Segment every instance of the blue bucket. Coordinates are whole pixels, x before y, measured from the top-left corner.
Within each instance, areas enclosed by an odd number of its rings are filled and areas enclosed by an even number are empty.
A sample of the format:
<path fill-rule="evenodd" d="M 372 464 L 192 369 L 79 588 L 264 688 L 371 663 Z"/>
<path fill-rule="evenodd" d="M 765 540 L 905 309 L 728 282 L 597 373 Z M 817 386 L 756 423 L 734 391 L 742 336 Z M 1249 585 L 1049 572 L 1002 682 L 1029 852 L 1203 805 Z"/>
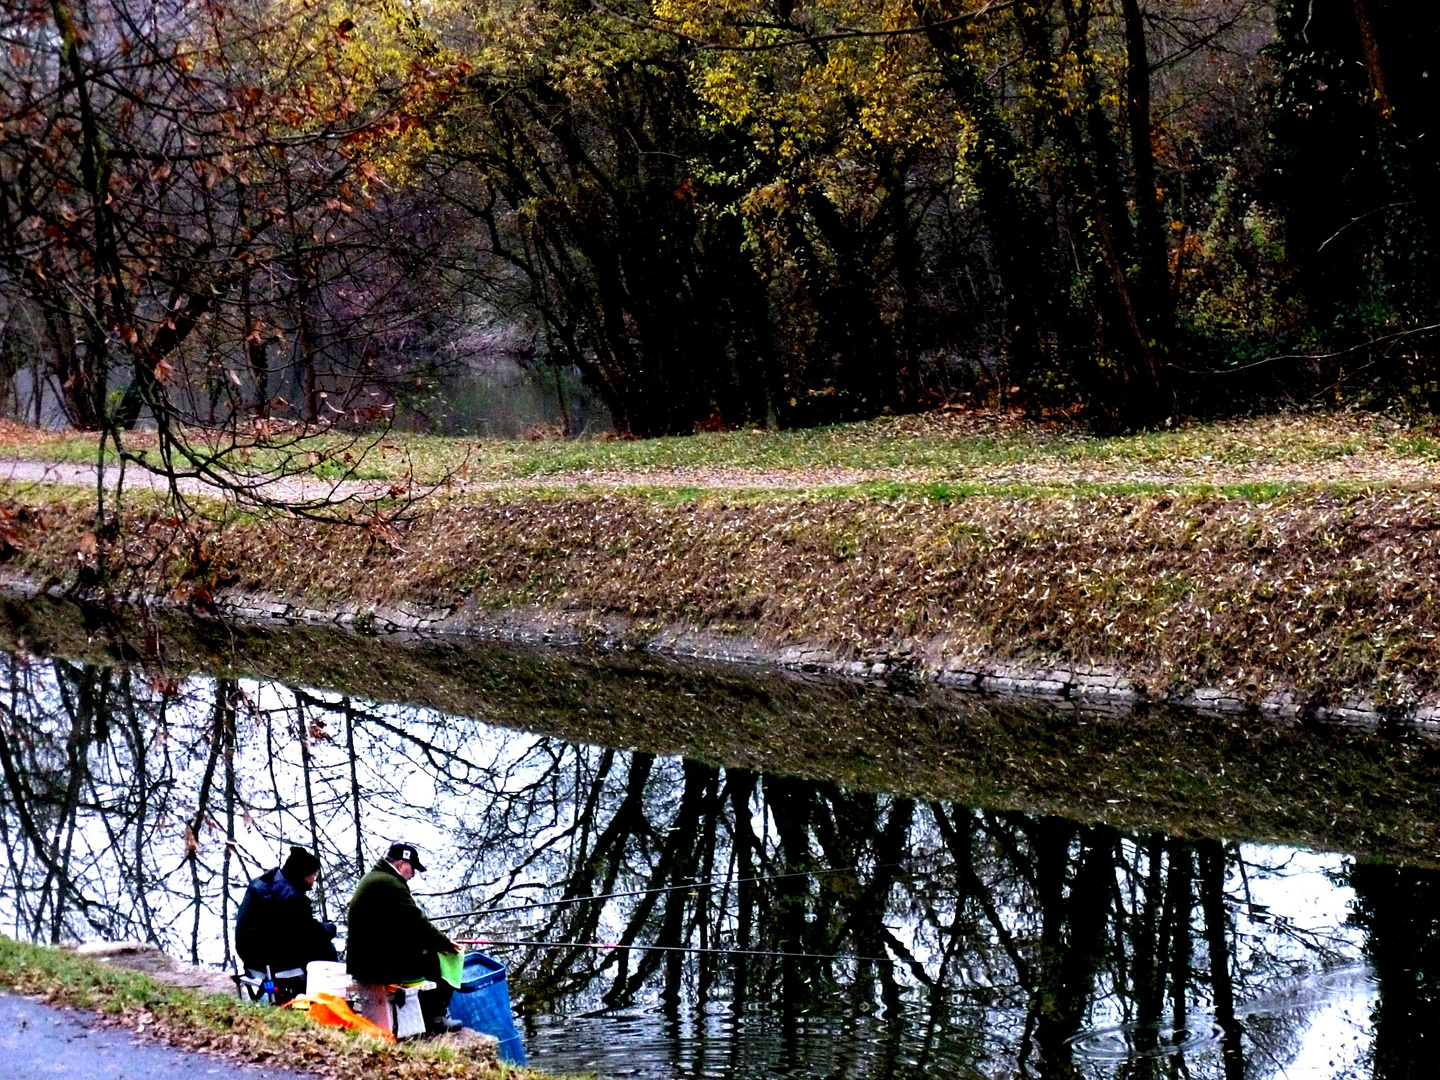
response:
<path fill-rule="evenodd" d="M 499 1041 L 498 1056 L 501 1061 L 514 1065 L 524 1065 L 526 1061 L 522 1040 L 514 1024 L 504 964 L 483 952 L 473 951 L 466 954 L 463 967 L 462 988 L 451 997 L 450 1012 L 452 1017 L 466 1027 L 494 1037 Z"/>

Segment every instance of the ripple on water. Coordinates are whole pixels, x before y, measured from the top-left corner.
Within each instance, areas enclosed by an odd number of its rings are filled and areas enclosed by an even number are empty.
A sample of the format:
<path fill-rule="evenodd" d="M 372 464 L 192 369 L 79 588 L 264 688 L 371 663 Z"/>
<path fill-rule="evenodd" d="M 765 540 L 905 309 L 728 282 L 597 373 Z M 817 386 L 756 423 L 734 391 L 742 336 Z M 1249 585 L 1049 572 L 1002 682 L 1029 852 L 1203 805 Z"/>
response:
<path fill-rule="evenodd" d="M 542 1015 L 528 1018 L 525 1040 L 531 1063 L 553 1073 L 597 1072 L 605 1076 L 675 1080 L 820 1080 L 839 1075 L 879 1075 L 938 1071 L 938 1075 L 962 1075 L 974 1056 L 963 1046 L 943 1039 L 927 1047 L 915 1031 L 897 1040 L 883 1019 L 869 1015 L 842 1015 L 829 1010 L 783 1016 L 764 1006 L 671 1011 L 650 1004 L 564 1015 Z"/>
<path fill-rule="evenodd" d="M 1224 1031 L 1210 1013 L 1191 1014 L 1184 1026 L 1177 1027 L 1171 1019 L 1163 1017 L 1157 1025 L 1119 1024 L 1088 1029 L 1073 1036 L 1067 1041 L 1077 1056 L 1095 1061 L 1115 1062 L 1164 1057 L 1210 1049 L 1223 1041 Z M 1275 984 L 1259 996 L 1237 1007 L 1234 1014 L 1237 1020 L 1253 1019 L 1313 1008 L 1340 999 L 1373 994 L 1378 986 L 1377 978 L 1368 964 L 1358 963 L 1325 970 Z"/>
<path fill-rule="evenodd" d="M 1207 1050 L 1220 1044 L 1225 1033 L 1211 1016 L 1192 1017 L 1184 1026 L 1177 1026 L 1171 1021 L 1163 1020 L 1157 1025 L 1123 1024 L 1091 1029 L 1071 1037 L 1068 1042 L 1076 1056 L 1095 1061 L 1117 1062 L 1162 1057 Z"/>
<path fill-rule="evenodd" d="M 1266 992 L 1236 1008 L 1236 1018 L 1267 1016 L 1304 1009 L 1341 998 L 1370 995 L 1378 990 L 1378 979 L 1368 964 L 1362 962 L 1328 969 L 1277 984 Z"/>

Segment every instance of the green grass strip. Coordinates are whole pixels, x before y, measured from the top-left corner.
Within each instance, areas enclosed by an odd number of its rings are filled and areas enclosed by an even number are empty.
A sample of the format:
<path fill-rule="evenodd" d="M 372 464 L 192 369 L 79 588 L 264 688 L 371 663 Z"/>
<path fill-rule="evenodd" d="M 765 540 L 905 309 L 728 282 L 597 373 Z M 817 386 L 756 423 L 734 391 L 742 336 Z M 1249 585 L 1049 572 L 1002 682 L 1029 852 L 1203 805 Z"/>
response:
<path fill-rule="evenodd" d="M 150 976 L 61 949 L 27 944 L 0 935 L 0 985 L 9 991 L 41 999 L 49 1005 L 88 1010 L 98 1014 L 101 1022 L 119 1024 L 179 1048 L 220 1054 L 237 1061 L 260 1062 L 319 1075 L 326 1080 L 380 1080 L 387 1077 L 408 1080 L 494 1080 L 508 1074 L 541 1080 L 542 1074 L 477 1060 L 455 1046 L 423 1041 L 390 1044 L 350 1031 L 320 1027 L 299 1011 L 244 1004 L 235 997 L 203 993 L 169 985 Z"/>

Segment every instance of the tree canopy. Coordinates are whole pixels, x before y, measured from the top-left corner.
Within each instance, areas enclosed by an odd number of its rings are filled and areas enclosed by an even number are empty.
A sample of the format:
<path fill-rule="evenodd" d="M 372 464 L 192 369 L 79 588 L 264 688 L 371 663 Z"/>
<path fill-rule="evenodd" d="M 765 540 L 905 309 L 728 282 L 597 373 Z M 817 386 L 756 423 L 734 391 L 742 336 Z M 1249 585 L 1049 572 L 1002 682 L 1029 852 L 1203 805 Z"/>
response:
<path fill-rule="evenodd" d="M 0 0 L 5 72 L 0 82 L 0 375 L 53 388 L 75 426 L 120 429 L 148 415 L 189 461 L 188 425 L 349 422 L 387 406 L 404 380 L 445 360 L 447 346 L 479 319 L 521 328 L 533 364 L 577 370 L 605 403 L 619 432 L 643 436 L 742 425 L 802 425 L 918 408 L 968 393 L 1038 409 L 1078 409 L 1111 429 L 1152 425 L 1180 415 L 1346 395 L 1434 408 L 1437 269 L 1430 61 L 1440 26 L 1434 6 L 1390 0 L 818 0 L 629 0 L 600 6 L 557 0 L 395 2 Z"/>

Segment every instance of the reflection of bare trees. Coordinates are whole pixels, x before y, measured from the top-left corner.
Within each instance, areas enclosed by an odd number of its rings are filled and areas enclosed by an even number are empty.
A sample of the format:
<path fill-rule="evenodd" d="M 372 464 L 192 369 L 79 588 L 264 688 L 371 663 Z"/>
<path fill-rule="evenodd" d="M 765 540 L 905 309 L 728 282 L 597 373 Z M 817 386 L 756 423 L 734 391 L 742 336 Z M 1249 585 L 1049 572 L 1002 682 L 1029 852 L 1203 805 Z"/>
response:
<path fill-rule="evenodd" d="M 621 1008 L 650 995 L 668 1007 L 685 993 L 700 1005 L 713 993 L 741 1010 L 751 1001 L 780 1002 L 791 1008 L 879 1009 L 927 1047 L 964 1043 L 976 1060 L 999 1053 L 1038 1076 L 1086 1075 L 1083 1029 L 1110 1023 L 1134 1055 L 1116 1075 L 1157 1077 L 1180 1065 L 1230 1078 L 1247 1075 L 1245 1032 L 1235 1008 L 1270 982 L 1334 960 L 1332 953 L 1282 924 L 1240 927 L 1245 881 L 1239 848 L 1153 836 L 1136 841 L 1109 828 L 912 802 L 753 773 L 570 748 L 587 765 L 549 770 L 551 779 L 578 781 L 556 801 L 576 808 L 575 819 L 557 823 L 569 845 L 537 844 L 527 874 L 550 868 L 553 901 L 646 889 L 655 893 L 542 907 L 521 937 L 556 942 L 613 944 L 613 952 L 579 947 L 537 949 L 516 955 L 513 969 L 532 1009 Z M 1263 1023 L 1260 1041 L 1269 1065 L 1282 1065 L 1298 1014 Z M 640 943 L 722 950 L 695 956 L 633 948 Z M 1302 950 L 1269 957 L 1265 943 L 1296 943 Z M 675 889 L 691 873 L 695 889 Z"/>
<path fill-rule="evenodd" d="M 1373 1062 L 1374 1080 L 1399 1080 L 1433 1074 L 1440 1037 L 1435 1017 L 1440 1016 L 1440 873 L 1430 870 L 1399 868 L 1370 863 L 1354 866 L 1347 880 L 1358 896 L 1353 920 L 1368 932 L 1367 950 L 1380 984 L 1380 993 L 1373 1017 L 1376 1036 Z"/>
<path fill-rule="evenodd" d="M 332 910 L 384 841 L 402 833 L 435 850 L 434 871 L 419 882 L 434 914 L 505 908 L 451 924 L 486 937 L 549 943 L 506 954 L 525 1010 L 562 1013 L 653 1004 L 676 1026 L 718 1002 L 737 1014 L 759 1005 L 775 1015 L 779 1054 L 802 1055 L 801 1021 L 863 1019 L 870 1033 L 863 1056 L 830 1063 L 835 1075 L 923 1074 L 927 1069 L 1009 1071 L 1036 1077 L 1203 1075 L 1231 1080 L 1273 1074 L 1294 1056 L 1303 1010 L 1264 1015 L 1253 1006 L 1273 984 L 1354 954 L 1354 943 L 1258 914 L 1251 885 L 1290 872 L 1283 860 L 1215 842 L 1127 836 L 1107 827 L 858 792 L 818 783 L 505 731 L 471 720 L 256 682 L 194 680 L 178 685 L 134 671 L 4 657 L 0 742 L 0 840 L 5 846 L 0 905 L 14 934 L 55 941 L 81 936 L 140 937 L 201 960 L 230 962 L 233 902 L 244 883 L 294 841 L 317 849 Z M 1384 869 L 1366 869 L 1364 920 L 1383 976 L 1387 919 Z M 1405 988 L 1392 975 L 1398 1001 L 1431 1001 L 1428 982 Z"/>
<path fill-rule="evenodd" d="M 1242 1080 L 1244 1073 L 1244 1059 L 1240 1041 L 1241 1027 L 1235 1016 L 1235 990 L 1231 971 L 1228 927 L 1224 906 L 1224 854 L 1216 841 L 1203 841 L 1199 844 L 1201 893 L 1212 996 L 1216 1021 L 1223 1033 L 1223 1061 L 1226 1080 Z"/>
<path fill-rule="evenodd" d="M 107 846 L 119 852 L 133 822 L 135 843 L 140 843 L 158 785 L 166 783 L 163 770 L 158 782 L 152 769 L 137 768 L 123 790 L 112 789 L 97 778 L 93 764 L 112 770 L 147 745 L 135 722 L 139 704 L 129 686 L 117 694 L 109 671 L 56 661 L 50 664 L 4 659 L 7 682 L 0 746 L 7 814 L 0 815 L 0 836 L 7 850 L 7 897 L 15 933 L 56 942 L 70 936 L 77 921 L 92 933 L 111 934 L 121 927 L 153 939 L 153 917 L 144 898 L 145 870 L 114 865 L 114 876 L 99 873 L 105 853 L 94 849 L 91 831 L 80 827 L 83 812 L 93 807 L 113 811 L 100 814 Z"/>
<path fill-rule="evenodd" d="M 337 766 L 314 751 L 329 741 L 327 704 L 318 720 L 307 713 L 313 702 L 300 692 L 241 687 L 235 680 L 193 681 L 182 686 L 139 672 L 5 656 L 0 662 L 4 694 L 0 707 L 0 839 L 7 853 L 0 888 L 7 923 L 18 936 L 57 941 L 89 936 L 151 940 L 182 956 L 230 963 L 234 902 L 247 879 L 274 862 L 286 841 L 316 844 L 342 872 L 326 875 L 353 881 L 356 868 L 330 853 L 352 837 L 357 852 L 364 833 L 355 827 L 361 777 L 378 802 L 386 798 L 385 767 L 343 766 L 355 779 L 353 790 L 332 783 Z"/>

